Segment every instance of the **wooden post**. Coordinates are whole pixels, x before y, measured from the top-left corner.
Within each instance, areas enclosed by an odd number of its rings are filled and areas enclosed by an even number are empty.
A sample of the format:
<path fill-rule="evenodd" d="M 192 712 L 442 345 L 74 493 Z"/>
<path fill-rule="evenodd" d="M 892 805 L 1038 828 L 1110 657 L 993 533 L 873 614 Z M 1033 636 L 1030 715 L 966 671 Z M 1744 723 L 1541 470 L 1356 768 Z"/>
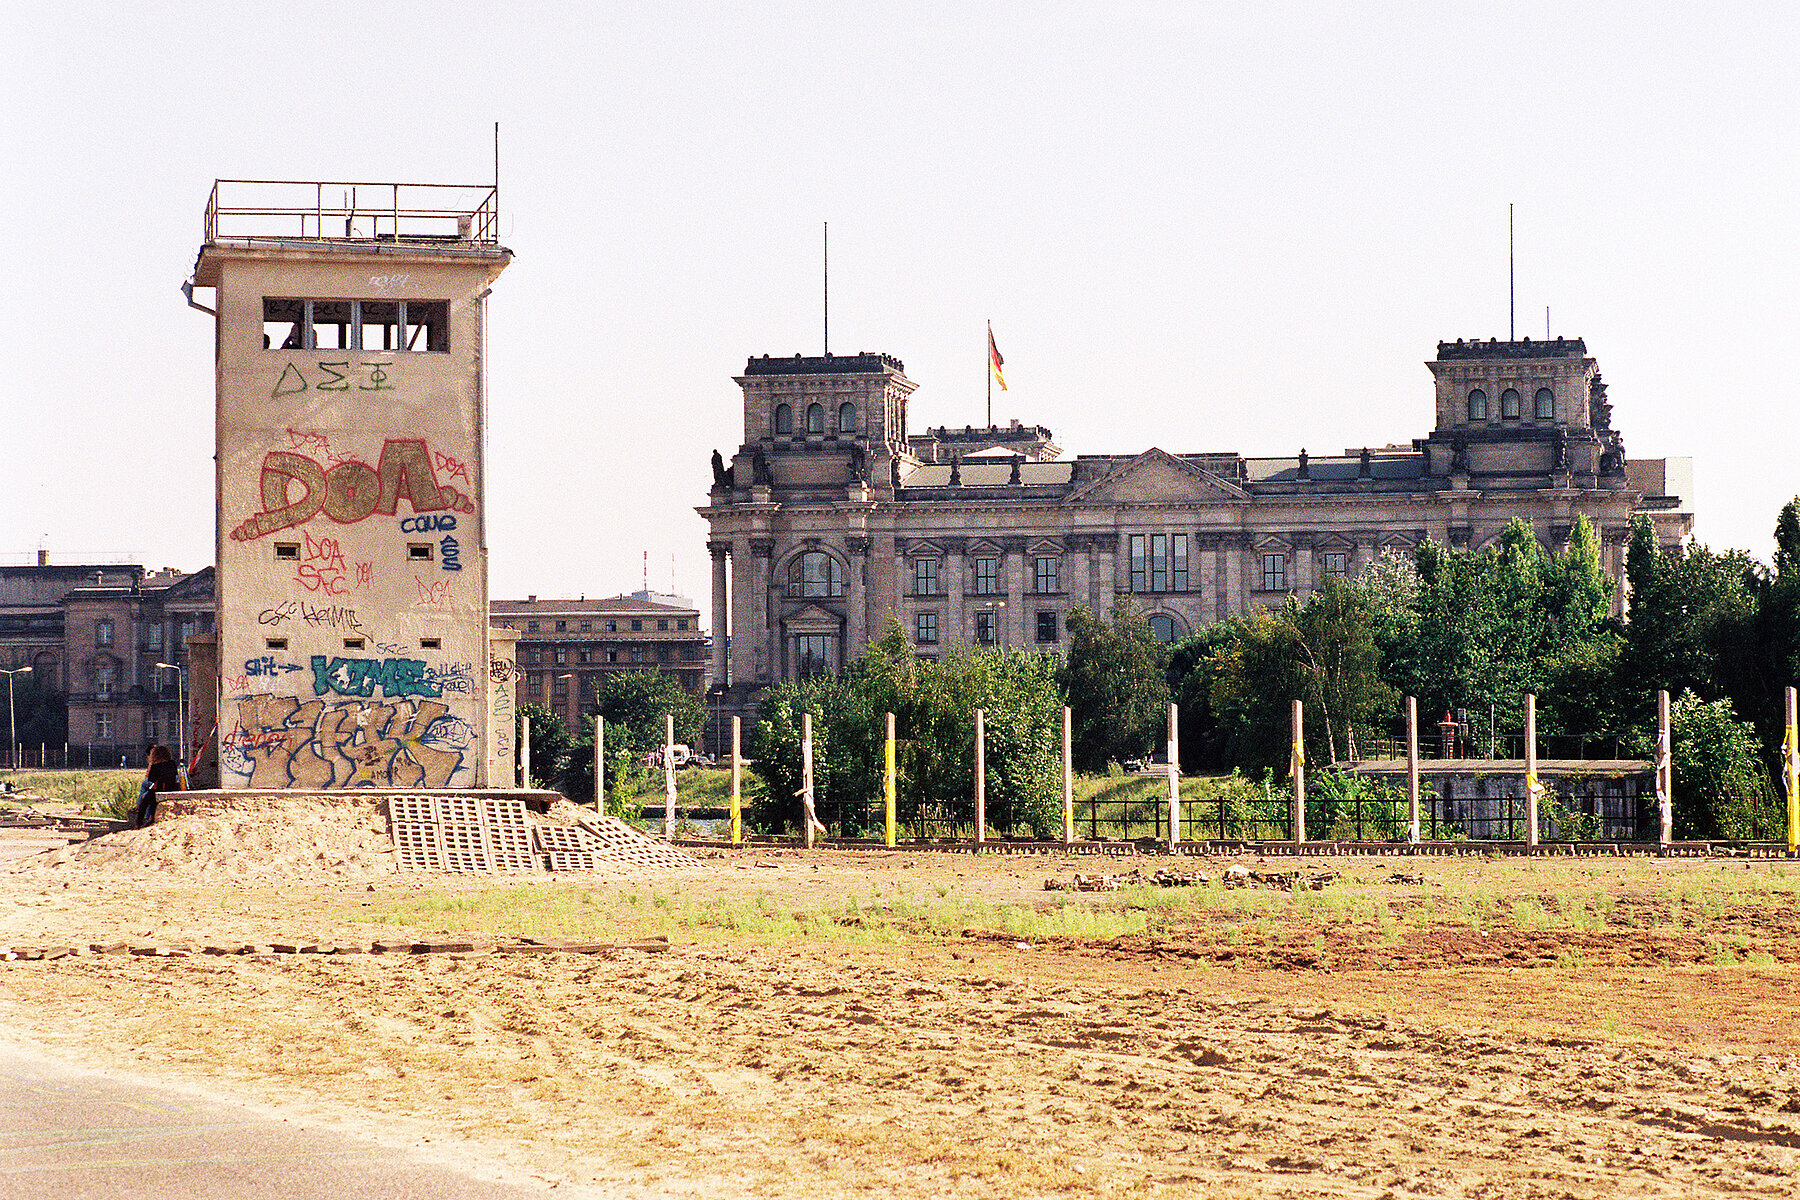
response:
<path fill-rule="evenodd" d="M 596 816 L 605 816 L 605 776 L 604 761 L 605 753 L 604 718 L 596 712 L 594 719 L 595 742 L 594 749 L 594 795 Z"/>
<path fill-rule="evenodd" d="M 1062 792 L 1063 840 L 1066 847 L 1074 842 L 1072 768 L 1072 713 L 1069 706 L 1062 706 L 1061 776 Z"/>
<path fill-rule="evenodd" d="M 1526 846 L 1534 848 L 1539 844 L 1538 822 L 1539 796 L 1542 790 L 1537 777 L 1536 718 L 1535 694 L 1527 693 L 1524 698 L 1525 705 L 1526 803 Z"/>
<path fill-rule="evenodd" d="M 1291 746 L 1292 808 L 1291 821 L 1293 842 L 1297 847 L 1306 841 L 1304 801 L 1305 803 L 1303 727 L 1303 702 L 1296 698 L 1292 701 L 1291 718 Z"/>
<path fill-rule="evenodd" d="M 530 785 L 530 716 L 521 714 L 520 719 L 521 726 L 520 743 L 519 772 L 520 778 L 518 786 L 527 789 Z"/>
<path fill-rule="evenodd" d="M 1787 795 L 1787 833 L 1788 853 L 1794 854 L 1800 841 L 1800 716 L 1797 712 L 1797 693 L 1795 687 L 1790 686 L 1785 689 L 1785 734 L 1783 743 L 1784 771 Z"/>
<path fill-rule="evenodd" d="M 1408 696 L 1406 700 L 1408 773 L 1409 829 L 1409 844 L 1416 845 L 1421 839 L 1418 724 L 1417 703 L 1416 697 Z"/>
<path fill-rule="evenodd" d="M 895 714 L 889 711 L 885 716 L 884 770 L 884 804 L 885 828 L 884 845 L 890 849 L 897 845 L 897 758 Z"/>
<path fill-rule="evenodd" d="M 730 802 L 730 832 L 732 845 L 741 847 L 743 840 L 741 778 L 741 716 L 734 715 L 731 719 Z"/>
<path fill-rule="evenodd" d="M 803 827 L 803 844 L 808 850 L 814 846 L 814 833 L 817 823 L 814 796 L 812 722 L 811 711 L 803 711 L 802 716 L 802 778 L 801 797 L 803 805 L 802 823 Z"/>
<path fill-rule="evenodd" d="M 1180 841 L 1181 806 L 1180 801 L 1180 772 L 1178 730 L 1178 706 L 1172 701 L 1168 709 L 1167 754 L 1167 773 L 1169 829 L 1168 846 L 1171 854 L 1175 853 Z"/>
<path fill-rule="evenodd" d="M 985 843 L 985 817 L 986 813 L 985 792 L 985 714 L 983 709 L 977 707 L 974 711 L 974 776 L 975 844 L 979 847 Z"/>
<path fill-rule="evenodd" d="M 1666 848 L 1672 842 L 1672 776 L 1669 698 L 1667 690 L 1658 690 L 1658 729 L 1654 765 L 1654 778 L 1659 817 L 1659 845 Z"/>
<path fill-rule="evenodd" d="M 674 722 L 672 713 L 665 714 L 665 735 L 663 753 L 663 766 L 665 793 L 665 810 L 664 835 L 666 839 L 672 839 L 675 824 L 676 790 L 675 769 L 673 763 L 673 750 Z"/>

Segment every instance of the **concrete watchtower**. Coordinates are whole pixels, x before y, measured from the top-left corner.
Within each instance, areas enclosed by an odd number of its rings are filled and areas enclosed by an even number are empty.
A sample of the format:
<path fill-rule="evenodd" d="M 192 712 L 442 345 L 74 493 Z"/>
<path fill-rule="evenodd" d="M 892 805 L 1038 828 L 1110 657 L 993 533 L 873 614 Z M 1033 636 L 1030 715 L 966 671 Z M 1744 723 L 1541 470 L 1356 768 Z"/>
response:
<path fill-rule="evenodd" d="M 509 671 L 490 671 L 483 445 L 486 296 L 512 255 L 497 243 L 497 186 L 218 181 L 205 210 L 205 236 L 189 288 L 215 288 L 216 341 L 217 621 L 216 679 L 202 678 L 203 651 L 195 659 L 196 728 L 204 736 L 205 704 L 215 707 L 219 785 L 226 788 L 475 788 L 510 785 L 513 735 Z"/>

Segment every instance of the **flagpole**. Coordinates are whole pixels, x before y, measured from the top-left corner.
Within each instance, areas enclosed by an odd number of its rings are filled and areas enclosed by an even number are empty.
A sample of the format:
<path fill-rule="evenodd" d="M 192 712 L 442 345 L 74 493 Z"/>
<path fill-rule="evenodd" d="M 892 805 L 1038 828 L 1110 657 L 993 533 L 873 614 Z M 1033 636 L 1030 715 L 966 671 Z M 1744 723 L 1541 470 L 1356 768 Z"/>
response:
<path fill-rule="evenodd" d="M 992 429 L 992 388 L 993 384 L 992 347 L 993 343 L 991 327 L 991 319 L 987 323 L 988 345 L 984 349 L 987 382 L 986 393 L 987 415 L 987 426 Z"/>

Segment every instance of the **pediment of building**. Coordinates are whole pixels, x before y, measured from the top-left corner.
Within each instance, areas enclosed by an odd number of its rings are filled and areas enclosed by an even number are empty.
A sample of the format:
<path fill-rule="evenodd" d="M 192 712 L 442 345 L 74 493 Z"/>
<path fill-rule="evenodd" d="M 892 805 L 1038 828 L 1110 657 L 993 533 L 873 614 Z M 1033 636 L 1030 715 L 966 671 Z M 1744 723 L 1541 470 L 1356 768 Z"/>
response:
<path fill-rule="evenodd" d="M 782 624 L 790 634 L 819 633 L 837 633 L 843 625 L 840 615 L 814 603 L 808 603 L 782 617 Z"/>
<path fill-rule="evenodd" d="M 1152 448 L 1116 468 L 1111 472 L 1072 491 L 1064 501 L 1068 504 L 1179 504 L 1213 500 L 1248 501 L 1248 494 L 1228 480 L 1157 448 Z"/>
<path fill-rule="evenodd" d="M 1027 550 L 1033 556 L 1059 556 L 1065 551 L 1062 542 L 1045 538 L 1040 538 L 1031 541 L 1028 545 Z"/>

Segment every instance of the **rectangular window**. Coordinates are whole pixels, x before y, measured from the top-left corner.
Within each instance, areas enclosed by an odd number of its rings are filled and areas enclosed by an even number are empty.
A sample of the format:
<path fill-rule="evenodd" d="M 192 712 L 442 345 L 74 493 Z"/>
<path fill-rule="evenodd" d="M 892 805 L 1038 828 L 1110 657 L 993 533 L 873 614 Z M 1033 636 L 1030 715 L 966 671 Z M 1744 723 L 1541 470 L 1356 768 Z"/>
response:
<path fill-rule="evenodd" d="M 642 619 L 632 619 L 631 624 L 631 630 L 635 632 L 643 630 L 643 623 Z"/>
<path fill-rule="evenodd" d="M 592 622 L 589 620 L 582 620 L 579 624 L 579 631 L 585 633 L 592 631 Z"/>
<path fill-rule="evenodd" d="M 676 627 L 678 631 L 685 631 L 689 629 L 689 618 L 678 618 Z"/>
<path fill-rule="evenodd" d="M 280 350 L 362 350 L 380 352 L 443 352 L 448 350 L 448 302 L 443 300 L 342 300 L 265 297 L 263 303 L 262 348 Z"/>
<path fill-rule="evenodd" d="M 556 632 L 567 632 L 567 622 L 563 620 L 559 620 L 555 622 L 554 628 Z"/>
<path fill-rule="evenodd" d="M 153 651 L 159 651 L 163 649 L 164 641 L 164 628 L 161 622 L 155 622 L 148 625 L 146 630 L 147 648 Z"/>
<path fill-rule="evenodd" d="M 832 669 L 830 658 L 830 635 L 799 635 L 796 639 L 796 673 L 799 678 L 807 678 L 830 674 Z"/>
<path fill-rule="evenodd" d="M 1285 561 L 1285 553 L 1271 553 L 1261 555 L 1261 591 L 1287 591 Z"/>
<path fill-rule="evenodd" d="M 102 700 L 110 699 L 112 695 L 114 679 L 113 668 L 107 665 L 96 667 L 94 675 L 96 697 Z"/>
<path fill-rule="evenodd" d="M 110 619 L 102 619 L 96 623 L 96 646 L 109 647 L 113 645 L 114 637 L 114 625 Z"/>
<path fill-rule="evenodd" d="M 529 694 L 535 697 L 541 695 L 542 689 L 542 676 L 535 674 L 529 676 L 527 682 Z"/>
<path fill-rule="evenodd" d="M 590 662 L 590 655 L 588 650 L 579 650 L 577 656 L 577 662 L 581 664 L 586 664 Z"/>
<path fill-rule="evenodd" d="M 1053 594 L 1059 592 L 1059 560 L 1054 557 L 1037 557 L 1034 562 L 1034 583 L 1035 591 L 1040 594 Z"/>
<path fill-rule="evenodd" d="M 915 640 L 920 644 L 936 644 L 938 640 L 938 614 L 934 612 L 920 612 L 915 615 Z"/>
<path fill-rule="evenodd" d="M 1188 564 L 1188 535 L 1184 534 L 1171 535 L 1170 582 L 1170 591 L 1185 592 L 1189 587 Z"/>
<path fill-rule="evenodd" d="M 921 596 L 933 596 L 939 594 L 938 587 L 939 560 L 930 558 L 921 558 L 914 561 L 914 594 Z"/>
<path fill-rule="evenodd" d="M 113 735 L 112 715 L 104 712 L 95 713 L 94 720 L 96 739 L 110 741 Z"/>
<path fill-rule="evenodd" d="M 1163 534 L 1150 535 L 1150 571 L 1151 581 L 1150 590 L 1154 592 L 1164 592 L 1169 590 L 1168 569 L 1168 536 Z"/>
<path fill-rule="evenodd" d="M 178 650 L 185 647 L 187 641 L 195 635 L 196 629 L 196 621 L 192 618 L 185 618 L 180 623 L 180 632 L 181 646 L 177 647 Z"/>
<path fill-rule="evenodd" d="M 611 633 L 617 632 L 617 621 L 610 619 L 604 622 L 604 632 Z"/>
<path fill-rule="evenodd" d="M 1149 590 L 1149 583 L 1146 536 L 1134 534 L 1129 537 L 1130 592 L 1141 593 Z"/>
<path fill-rule="evenodd" d="M 1341 578 L 1347 577 L 1347 553 L 1341 552 L 1326 552 L 1323 556 L 1323 575 Z"/>
<path fill-rule="evenodd" d="M 527 621 L 527 632 L 537 632 L 539 629 L 539 623 L 536 621 Z"/>
<path fill-rule="evenodd" d="M 284 637 L 279 638 L 269 638 L 265 639 L 265 648 L 268 650 L 279 650 L 284 651 L 288 649 L 288 639 Z"/>
<path fill-rule="evenodd" d="M 671 648 L 667 646 L 659 646 L 656 653 L 658 662 L 666 663 L 671 661 Z"/>
<path fill-rule="evenodd" d="M 300 561 L 300 545 L 296 543 L 275 542 L 272 547 L 275 560 L 280 561 Z"/>
<path fill-rule="evenodd" d="M 1036 640 L 1040 643 L 1055 643 L 1058 639 L 1058 626 L 1057 613 L 1053 611 L 1041 611 L 1036 614 Z"/>
<path fill-rule="evenodd" d="M 640 646 L 633 646 L 630 652 L 632 663 L 641 663 L 643 660 L 643 648 Z"/>
<path fill-rule="evenodd" d="M 419 644 L 421 649 L 436 650 L 441 649 L 441 639 L 434 637 L 420 638 Z"/>
<path fill-rule="evenodd" d="M 556 665 L 566 665 L 567 659 L 567 651 L 562 649 L 557 649 L 554 653 L 554 661 Z"/>
<path fill-rule="evenodd" d="M 364 638 L 345 638 L 343 641 L 343 648 L 351 650 L 361 650 L 365 648 L 366 643 Z"/>
<path fill-rule="evenodd" d="M 433 557 L 433 546 L 429 543 L 409 543 L 408 548 L 408 561 L 419 562 L 431 561 Z"/>
<path fill-rule="evenodd" d="M 976 594 L 989 595 L 998 593 L 998 560 L 994 558 L 977 558 L 974 563 L 975 568 L 974 577 Z"/>
<path fill-rule="evenodd" d="M 996 639 L 996 614 L 991 611 L 980 611 L 975 614 L 976 643 L 983 645 L 992 645 Z"/>
<path fill-rule="evenodd" d="M 611 664 L 619 662 L 618 655 L 618 651 L 615 649 L 607 649 L 605 652 L 605 662 Z"/>
<path fill-rule="evenodd" d="M 668 619 L 658 619 L 657 626 L 658 631 L 667 631 L 669 628 Z"/>

